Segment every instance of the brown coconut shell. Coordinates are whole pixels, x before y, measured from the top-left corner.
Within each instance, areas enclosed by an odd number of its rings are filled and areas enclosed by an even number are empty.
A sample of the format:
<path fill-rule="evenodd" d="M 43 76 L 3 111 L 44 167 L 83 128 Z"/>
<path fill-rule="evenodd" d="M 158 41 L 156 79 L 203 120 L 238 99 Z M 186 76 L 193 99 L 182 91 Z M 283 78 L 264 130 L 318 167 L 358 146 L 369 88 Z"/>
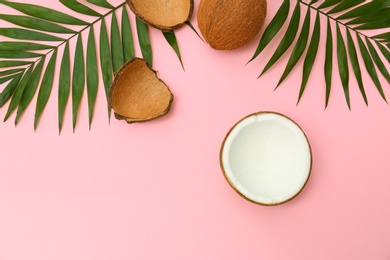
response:
<path fill-rule="evenodd" d="M 115 117 L 120 120 L 126 120 L 128 123 L 143 122 L 158 118 L 168 113 L 170 109 L 173 99 L 173 95 L 166 84 L 162 80 L 157 77 L 156 71 L 150 68 L 145 60 L 140 58 L 134 58 L 123 65 L 118 71 L 111 87 L 109 99 L 109 105 L 114 111 Z"/>
<path fill-rule="evenodd" d="M 263 26 L 267 11 L 267 4 L 266 0 L 201 0 L 198 10 L 197 16 L 199 29 L 207 43 L 213 48 L 219 50 L 230 50 L 238 48 L 244 45 L 253 39 L 259 32 Z"/>
<path fill-rule="evenodd" d="M 169 31 L 178 28 L 191 18 L 193 12 L 194 4 L 193 0 L 169 0 L 171 1 L 163 0 L 127 0 L 127 3 L 132 11 L 142 20 L 148 24 L 163 31 Z"/>

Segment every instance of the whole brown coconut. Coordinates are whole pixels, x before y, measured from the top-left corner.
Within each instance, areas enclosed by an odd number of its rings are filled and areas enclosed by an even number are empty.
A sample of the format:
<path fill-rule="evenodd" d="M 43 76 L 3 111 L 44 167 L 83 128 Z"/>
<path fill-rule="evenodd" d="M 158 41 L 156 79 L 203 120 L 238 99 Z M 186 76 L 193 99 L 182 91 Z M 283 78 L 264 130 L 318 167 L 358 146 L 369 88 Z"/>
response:
<path fill-rule="evenodd" d="M 140 58 L 134 58 L 123 65 L 118 71 L 111 87 L 109 99 L 109 105 L 114 111 L 115 117 L 120 120 L 125 120 L 129 123 L 148 121 L 162 116 L 168 113 L 170 109 L 173 100 L 173 96 L 167 85 L 163 81 L 157 77 L 156 72 L 150 68 L 145 60 Z"/>
<path fill-rule="evenodd" d="M 201 0 L 197 15 L 199 28 L 207 43 L 213 48 L 219 50 L 230 50 L 238 48 L 244 45 L 254 38 L 258 34 L 262 27 L 266 16 L 267 8 L 266 0 Z"/>
<path fill-rule="evenodd" d="M 180 26 L 190 19 L 192 15 L 194 5 L 193 0 L 127 0 L 127 3 L 132 11 L 142 20 L 150 25 L 163 31 L 169 31 L 176 28 Z"/>

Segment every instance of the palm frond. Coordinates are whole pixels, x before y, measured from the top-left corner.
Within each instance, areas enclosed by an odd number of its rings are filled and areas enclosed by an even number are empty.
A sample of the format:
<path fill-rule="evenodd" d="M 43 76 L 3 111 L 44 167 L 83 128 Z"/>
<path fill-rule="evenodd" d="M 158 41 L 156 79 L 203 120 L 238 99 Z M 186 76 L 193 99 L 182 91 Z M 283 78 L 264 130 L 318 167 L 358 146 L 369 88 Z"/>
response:
<path fill-rule="evenodd" d="M 182 60 L 181 54 L 180 51 L 174 31 L 169 31 L 165 32 L 162 32 L 165 38 L 171 47 L 175 52 L 180 62 L 183 69 L 184 70 L 185 70 L 184 67 Z"/>
<path fill-rule="evenodd" d="M 302 80 L 298 101 L 299 102 L 305 89 L 311 72 L 318 49 L 320 37 L 320 20 L 318 12 L 317 14 L 311 41 L 308 48 L 307 53 L 309 55 L 306 55 L 303 66 L 303 73 Z"/>
<path fill-rule="evenodd" d="M 337 24 L 337 38 L 337 58 L 339 70 L 339 73 L 344 92 L 346 101 L 349 109 L 351 109 L 350 101 L 349 88 L 349 70 L 348 66 L 347 53 L 345 43 L 342 35 L 341 32 L 339 24 Z"/>
<path fill-rule="evenodd" d="M 152 67 L 153 59 L 153 54 L 150 40 L 149 36 L 148 27 L 142 20 L 137 17 L 136 20 L 136 24 L 139 42 L 139 43 L 142 53 L 143 56 L 148 63 L 150 67 Z"/>
<path fill-rule="evenodd" d="M 100 33 L 100 44 L 99 48 L 100 58 L 100 64 L 101 68 L 104 87 L 107 101 L 108 102 L 110 90 L 111 85 L 113 77 L 113 68 L 111 56 L 110 45 L 108 39 L 108 35 L 105 20 L 104 22 L 104 18 L 101 22 Z M 109 106 L 108 107 L 108 117 L 110 121 L 111 114 L 111 110 Z"/>
<path fill-rule="evenodd" d="M 34 129 L 36 129 L 38 122 L 43 111 L 49 99 L 52 89 L 54 77 L 55 68 L 57 56 L 57 49 L 55 49 L 51 56 L 51 58 L 47 66 L 41 82 L 36 105 L 35 117 L 34 122 Z"/>
<path fill-rule="evenodd" d="M 290 7 L 290 0 L 284 0 L 281 6 L 269 24 L 266 28 L 261 39 L 257 48 L 253 56 L 249 62 L 253 60 L 258 57 L 258 56 L 272 40 L 279 31 L 287 19 Z"/>
<path fill-rule="evenodd" d="M 87 15 L 91 16 L 100 17 L 101 15 L 101 14 L 88 7 L 81 3 L 76 0 L 60 0 L 61 3 L 70 9 L 78 13 Z"/>
<path fill-rule="evenodd" d="M 94 112 L 96 98 L 97 98 L 98 87 L 99 81 L 98 76 L 97 55 L 95 39 L 95 35 L 93 27 L 90 27 L 88 39 L 87 49 L 86 64 L 86 71 L 87 77 L 86 75 L 87 89 L 88 102 L 89 120 L 89 128 L 91 128 L 92 121 Z"/>
<path fill-rule="evenodd" d="M 32 71 L 33 67 L 31 65 L 27 71 L 26 71 L 24 76 L 23 77 L 23 78 L 17 86 L 17 87 L 12 97 L 11 101 L 4 119 L 4 123 L 5 122 L 18 106 L 19 104 L 25 88 L 27 85 L 29 81 Z"/>
<path fill-rule="evenodd" d="M 79 34 L 77 39 L 76 48 L 74 56 L 73 72 L 71 92 L 72 92 L 72 98 L 73 132 L 75 129 L 78 116 L 79 108 L 84 91 L 85 83 L 85 70 L 84 55 L 83 42 L 81 34 Z"/>
<path fill-rule="evenodd" d="M 0 14 L 0 19 L 14 24 L 23 27 L 38 30 L 49 32 L 58 33 L 68 34 L 71 33 L 75 33 L 75 31 L 66 27 L 56 24 L 55 23 L 43 20 L 33 17 L 24 16 L 16 15 L 10 15 Z"/>
<path fill-rule="evenodd" d="M 21 78 L 21 74 L 20 73 L 13 77 L 12 79 L 5 89 L 0 93 L 0 107 L 2 107 L 9 99 L 12 96 L 16 89 Z"/>
<path fill-rule="evenodd" d="M 61 133 L 63 124 L 63 120 L 67 103 L 69 98 L 70 92 L 71 77 L 70 73 L 70 61 L 69 42 L 66 42 L 62 58 L 59 76 L 58 95 L 58 125 L 59 133 Z"/>
<path fill-rule="evenodd" d="M 121 23 L 122 37 L 123 54 L 124 60 L 125 62 L 135 57 L 135 53 L 133 39 L 132 31 L 130 22 L 127 10 L 126 8 L 122 8 L 122 19 Z"/>
<path fill-rule="evenodd" d="M 382 98 L 386 101 L 378 71 L 389 84 L 390 82 L 389 66 L 390 60 L 390 6 L 390 0 L 373 0 L 369 1 L 361 0 L 314 0 L 306 2 L 302 0 L 296 0 L 296 6 L 292 15 L 288 18 L 290 11 L 289 6 L 290 0 L 284 0 L 279 9 L 266 28 L 255 52 L 252 58 L 249 62 L 258 57 L 263 50 L 271 43 L 282 28 L 286 23 L 288 33 L 284 35 L 279 45 L 266 65 L 260 75 L 262 75 L 277 63 L 283 55 L 289 55 L 288 62 L 276 87 L 286 80 L 292 70 L 298 68 L 300 58 L 304 57 L 302 81 L 298 97 L 298 103 L 301 98 L 305 89 L 311 70 L 316 58 L 319 43 L 319 25 L 322 18 L 327 20 L 327 29 L 325 47 L 324 75 L 326 90 L 325 107 L 328 106 L 331 89 L 333 63 L 337 64 L 340 79 L 344 92 L 347 105 L 350 109 L 349 67 L 351 66 L 358 84 L 360 92 L 366 104 L 368 104 L 362 73 L 362 69 L 359 63 L 359 55 L 364 63 L 365 72 L 369 75 Z M 299 11 L 302 7 L 306 7 L 306 17 L 299 29 Z M 311 12 L 315 12 L 320 19 L 311 26 L 309 17 Z M 292 51 L 288 51 L 292 42 L 298 37 Z M 336 48 L 337 59 L 333 61 L 333 48 Z M 307 48 L 309 34 L 313 35 L 311 42 Z M 375 30 L 381 29 L 382 32 L 375 35 Z M 333 25 L 337 30 L 332 30 Z"/>
<path fill-rule="evenodd" d="M 374 64 L 368 51 L 360 35 L 356 34 L 357 39 L 361 54 L 367 71 L 374 83 L 377 89 L 384 100 L 386 101 L 386 98 L 382 87 L 377 74 Z"/>
<path fill-rule="evenodd" d="M 121 41 L 120 36 L 119 28 L 117 18 L 115 13 L 114 11 L 112 15 L 111 26 L 111 32 L 110 36 L 111 40 L 111 54 L 114 73 L 119 70 L 119 69 L 124 63 L 123 49 Z"/>
<path fill-rule="evenodd" d="M 285 69 L 278 83 L 276 88 L 283 82 L 290 73 L 294 67 L 301 57 L 305 50 L 308 42 L 309 33 L 311 16 L 309 8 L 306 13 L 306 16 L 303 23 L 302 29 L 294 48 L 289 59 Z"/>
<path fill-rule="evenodd" d="M 44 65 L 45 61 L 45 57 L 42 57 L 34 67 L 34 69 L 29 80 L 29 82 L 28 87 L 24 88 L 19 105 L 18 106 L 17 114 L 15 120 L 15 125 L 17 125 L 21 117 L 26 109 L 29 105 L 33 98 L 35 94 L 40 80 Z"/>
<path fill-rule="evenodd" d="M 204 42 L 203 38 L 202 38 L 198 32 L 191 23 L 192 22 L 188 21 L 186 23 L 187 26 L 191 28 L 191 29 L 198 37 L 198 38 Z"/>
<path fill-rule="evenodd" d="M 35 95 L 37 95 L 35 110 L 34 130 L 36 129 L 51 95 L 53 88 L 57 88 L 58 116 L 58 129 L 61 134 L 67 106 L 70 97 L 72 104 L 72 125 L 75 130 L 84 93 L 86 88 L 88 107 L 89 128 L 91 128 L 99 86 L 99 72 L 102 76 L 104 89 L 108 102 L 108 97 L 114 74 L 124 63 L 136 56 L 133 40 L 133 31 L 126 1 L 114 6 L 105 0 L 58 0 L 64 6 L 61 11 L 33 4 L 13 2 L 6 0 L 1 0 L 0 4 L 21 13 L 13 15 L 5 13 L 0 13 L 0 19 L 14 25 L 10 28 L 0 28 L 0 36 L 6 40 L 0 41 L 0 84 L 4 86 L 0 94 L 0 108 L 9 101 L 8 109 L 4 121 L 8 120 L 16 109 L 15 125 L 19 122 Z M 147 25 L 137 18 L 136 24 L 141 53 L 151 67 L 153 62 L 152 48 Z M 180 54 L 176 39 L 172 31 L 168 42 L 175 52 Z M 99 42 L 95 42 L 94 25 L 99 26 L 98 36 Z M 106 26 L 106 18 L 111 18 L 109 33 Z M 58 86 L 53 86 L 54 77 L 59 76 Z M 57 59 L 62 61 L 59 68 L 54 67 Z M 73 12 L 87 18 L 80 18 L 69 14 Z M 111 116 L 111 111 L 107 103 L 109 120 Z M 76 49 L 74 53 L 69 52 L 72 46 Z M 119 21 L 117 11 L 121 11 L 121 18 Z M 99 12 L 93 7 L 102 7 Z M 87 38 L 82 34 L 89 31 Z M 82 43 L 86 41 L 86 48 Z"/>
<path fill-rule="evenodd" d="M 62 24 L 75 25 L 81 25 L 88 26 L 89 24 L 88 22 L 84 21 L 72 16 L 59 11 L 40 6 L 31 4 L 12 2 L 6 1 L 2 1 L 1 4 L 8 6 L 27 15 L 45 20 Z"/>
<path fill-rule="evenodd" d="M 275 52 L 265 67 L 260 75 L 260 76 L 263 74 L 275 64 L 283 54 L 284 54 L 294 41 L 299 25 L 301 13 L 301 7 L 299 3 L 297 2 L 292 15 L 290 23 L 287 29 L 289 33 L 285 34 L 277 48 Z"/>
<path fill-rule="evenodd" d="M 325 51 L 324 72 L 326 88 L 325 107 L 325 108 L 328 106 L 331 89 L 332 76 L 333 72 L 333 39 L 332 30 L 330 22 L 330 18 L 328 16 L 327 21 L 327 35 Z"/>
<path fill-rule="evenodd" d="M 363 98 L 366 104 L 367 105 L 368 105 L 368 101 L 366 95 L 363 83 L 361 71 L 360 67 L 357 53 L 355 45 L 352 37 L 350 32 L 347 29 L 348 52 L 351 60 L 352 66 L 358 85 Z"/>

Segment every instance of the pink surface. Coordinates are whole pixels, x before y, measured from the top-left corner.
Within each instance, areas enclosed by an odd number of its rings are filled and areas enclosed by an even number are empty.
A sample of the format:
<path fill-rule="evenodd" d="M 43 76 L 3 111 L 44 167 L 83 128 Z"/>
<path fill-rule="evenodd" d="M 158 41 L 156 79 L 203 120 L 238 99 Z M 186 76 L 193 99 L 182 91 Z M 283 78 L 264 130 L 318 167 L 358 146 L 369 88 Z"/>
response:
<path fill-rule="evenodd" d="M 154 29 L 150 30 L 154 53 L 154 67 L 175 95 L 172 111 L 165 117 L 147 123 L 130 125 L 114 119 L 108 125 L 103 88 L 99 89 L 96 112 L 92 128 L 88 130 L 87 102 L 84 96 L 76 132 L 72 133 L 70 105 L 67 110 L 63 132 L 59 137 L 57 127 L 56 97 L 50 100 L 37 131 L 33 131 L 34 101 L 16 129 L 11 121 L 0 124 L 0 260 L 36 259 L 233 259 L 390 259 L 390 188 L 390 163 L 389 159 L 390 137 L 390 110 L 365 74 L 365 78 L 369 107 L 365 105 L 354 78 L 351 73 L 351 95 L 352 111 L 348 110 L 337 73 L 335 78 L 328 109 L 324 110 L 325 88 L 323 78 L 324 37 L 321 38 L 320 53 L 300 105 L 296 106 L 302 69 L 297 69 L 277 91 L 273 90 L 284 68 L 286 58 L 262 77 L 256 79 L 270 56 L 275 45 L 251 64 L 244 66 L 255 50 L 259 37 L 243 48 L 228 52 L 215 51 L 200 41 L 190 29 L 186 27 L 176 31 L 185 67 L 184 71 L 160 32 Z M 224 136 L 232 125 L 247 114 L 263 110 L 277 111 L 290 117 L 302 127 L 311 143 L 314 161 L 311 178 L 302 193 L 294 200 L 281 206 L 266 207 L 253 204 L 243 199 L 233 191 L 225 180 L 219 166 L 219 149 Z M 276 11 L 281 1 L 270 1 L 267 23 Z M 35 3 L 58 8 L 59 4 L 41 0 Z M 381 77 L 386 95 L 390 97 L 390 86 Z M 0 118 L 4 117 L 7 109 L 1 108 Z M 196 27 L 196 14 L 191 21 Z M 195 0 L 195 15 L 199 1 Z M 117 5 L 119 0 L 110 2 Z"/>

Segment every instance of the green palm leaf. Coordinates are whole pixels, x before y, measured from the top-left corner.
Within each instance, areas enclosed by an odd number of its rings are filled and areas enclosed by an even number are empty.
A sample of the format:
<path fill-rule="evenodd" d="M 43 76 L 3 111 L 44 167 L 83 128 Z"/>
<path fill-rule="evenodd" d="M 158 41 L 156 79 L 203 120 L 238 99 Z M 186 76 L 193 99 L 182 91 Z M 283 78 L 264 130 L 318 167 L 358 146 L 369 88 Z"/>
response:
<path fill-rule="evenodd" d="M 75 31 L 54 23 L 43 20 L 37 18 L 24 16 L 14 15 L 8 15 L 0 14 L 0 19 L 1 19 L 19 26 L 32 29 L 44 31 L 48 32 L 61 33 L 69 33 L 67 34 L 75 33 Z"/>
<path fill-rule="evenodd" d="M 110 48 L 106 26 L 104 20 L 101 21 L 100 34 L 100 50 L 99 48 L 100 56 L 100 62 L 101 70 L 106 97 L 106 98 L 108 102 L 109 97 L 110 89 L 112 81 L 113 73 L 112 61 L 110 53 Z M 108 107 L 108 112 L 109 120 L 111 115 L 111 114 L 109 105 Z"/>
<path fill-rule="evenodd" d="M 76 45 L 74 60 L 73 72 L 72 85 L 72 104 L 73 126 L 73 131 L 75 130 L 79 109 L 84 90 L 85 82 L 85 68 L 82 38 L 81 34 L 79 34 Z"/>
<path fill-rule="evenodd" d="M 370 13 L 359 16 L 359 17 L 347 22 L 346 25 L 363 24 L 378 21 L 387 19 L 390 15 L 390 9 L 383 9 L 385 10 L 380 10 L 377 12 Z"/>
<path fill-rule="evenodd" d="M 112 14 L 111 27 L 111 49 L 112 61 L 114 73 L 124 64 L 123 50 L 120 35 L 118 24 L 115 12 Z"/>
<path fill-rule="evenodd" d="M 22 74 L 20 73 L 15 76 L 3 90 L 0 94 L 0 109 L 6 103 L 13 94 L 15 91 L 20 80 L 22 76 Z"/>
<path fill-rule="evenodd" d="M 332 75 L 333 71 L 333 62 L 332 64 L 333 58 L 333 39 L 331 26 L 330 22 L 330 18 L 328 16 L 327 21 L 327 31 L 326 48 L 325 55 L 324 72 L 326 88 L 325 108 L 328 106 L 331 89 Z"/>
<path fill-rule="evenodd" d="M 382 10 L 388 8 L 389 5 L 390 7 L 390 0 L 375 0 L 377 1 L 372 1 L 365 4 L 359 6 L 337 17 L 337 19 L 348 19 L 358 17 L 363 17 L 367 15 L 376 14 L 377 12 L 378 11 L 368 12 L 366 11 L 369 10 Z M 349 22 L 345 23 L 349 25 Z"/>
<path fill-rule="evenodd" d="M 328 10 L 328 14 L 331 14 L 343 11 L 348 9 L 359 4 L 363 3 L 366 0 L 349 0 L 347 1 L 343 1 L 329 11 Z"/>
<path fill-rule="evenodd" d="M 37 53 L 24 51 L 18 51 L 0 50 L 0 58 L 18 58 L 16 59 L 25 58 L 34 58 L 41 57 L 42 55 Z"/>
<path fill-rule="evenodd" d="M 339 70 L 340 77 L 344 92 L 346 101 L 349 108 L 350 110 L 351 108 L 350 102 L 349 87 L 349 72 L 346 48 L 343 37 L 340 30 L 340 27 L 337 23 L 337 54 Z"/>
<path fill-rule="evenodd" d="M 44 50 L 51 49 L 54 47 L 53 46 L 35 43 L 27 42 L 18 42 L 6 41 L 4 42 L 0 42 L 0 49 L 4 51 L 6 50 L 17 51 L 37 50 Z"/>
<path fill-rule="evenodd" d="M 29 81 L 33 68 L 31 65 L 29 68 L 23 76 L 22 80 L 19 83 L 12 97 L 11 101 L 4 119 L 4 122 L 8 120 L 9 117 L 15 109 L 16 109 L 20 102 L 23 92 Z"/>
<path fill-rule="evenodd" d="M 42 58 L 35 67 L 32 73 L 27 86 L 25 87 L 21 97 L 15 120 L 15 125 L 17 125 L 22 115 L 30 103 L 34 96 L 38 86 L 44 66 L 45 58 Z"/>
<path fill-rule="evenodd" d="M 49 62 L 46 68 L 40 87 L 37 100 L 36 107 L 34 123 L 34 129 L 36 129 L 38 122 L 43 111 L 49 99 L 52 89 L 55 68 L 57 56 L 57 49 L 55 49 Z"/>
<path fill-rule="evenodd" d="M 10 70 L 1 71 L 0 73 L 0 77 L 7 76 L 11 74 L 15 74 L 23 71 L 23 69 L 12 69 Z"/>
<path fill-rule="evenodd" d="M 290 58 L 282 75 L 282 76 L 277 85 L 277 87 L 283 82 L 290 73 L 294 67 L 301 57 L 305 50 L 307 45 L 309 35 L 310 23 L 310 9 L 307 9 L 305 20 L 304 20 L 302 28 L 300 35 L 292 52 Z"/>
<path fill-rule="evenodd" d="M 32 62 L 27 61 L 11 60 L 4 60 L 0 61 L 0 68 L 16 67 L 21 66 L 28 65 L 32 63 Z"/>
<path fill-rule="evenodd" d="M 389 27 L 390 22 L 390 18 L 389 18 L 382 20 L 378 20 L 355 27 L 356 30 L 363 30 L 380 29 Z"/>
<path fill-rule="evenodd" d="M 330 7 L 343 1 L 344 0 L 326 0 L 317 8 L 321 9 L 325 8 Z"/>
<path fill-rule="evenodd" d="M 91 128 L 92 121 L 95 104 L 96 99 L 98 90 L 98 86 L 99 82 L 98 75 L 97 61 L 96 52 L 95 35 L 94 32 L 93 27 L 90 27 L 89 38 L 88 36 L 87 55 L 86 69 L 87 75 L 87 92 L 88 100 L 89 122 L 89 128 Z"/>
<path fill-rule="evenodd" d="M 87 2 L 94 4 L 101 7 L 112 9 L 114 9 L 114 7 L 105 0 L 87 0 Z"/>
<path fill-rule="evenodd" d="M 99 13 L 75 0 L 60 0 L 61 3 L 70 9 L 76 12 L 87 15 L 91 16 L 95 16 L 98 17 L 102 15 Z"/>
<path fill-rule="evenodd" d="M 314 62 L 318 49 L 320 37 L 320 18 L 318 12 L 317 14 L 314 29 L 311 41 L 309 45 L 305 60 L 303 66 L 303 72 L 302 81 L 298 100 L 298 104 L 306 87 Z"/>
<path fill-rule="evenodd" d="M 189 28 L 190 27 L 193 32 L 204 42 L 204 41 L 200 35 L 191 23 L 190 21 L 187 21 L 186 24 Z"/>
<path fill-rule="evenodd" d="M 83 21 L 79 19 L 58 11 L 44 7 L 36 5 L 21 3 L 2 1 L 1 4 L 6 5 L 30 16 L 50 21 L 64 24 L 77 25 L 88 25 L 88 22 Z"/>
<path fill-rule="evenodd" d="M 271 21 L 265 30 L 257 48 L 253 56 L 249 62 L 250 62 L 256 58 L 265 48 L 279 31 L 285 22 L 287 18 L 289 12 L 290 6 L 290 0 L 284 0 L 283 3 L 272 20 Z"/>
<path fill-rule="evenodd" d="M 287 64 L 278 82 L 277 87 L 285 80 L 290 73 L 300 65 L 299 60 L 301 56 L 306 56 L 303 65 L 302 82 L 298 97 L 298 103 L 301 98 L 306 86 L 308 78 L 317 59 L 316 53 L 322 43 L 317 38 L 313 38 L 319 31 L 317 21 L 312 26 L 307 20 L 308 13 L 313 12 L 327 19 L 327 29 L 325 45 L 324 75 L 326 90 L 325 95 L 325 107 L 328 106 L 332 84 L 333 65 L 337 65 L 341 83 L 344 91 L 346 102 L 349 108 L 351 104 L 349 90 L 349 64 L 351 64 L 361 93 L 365 103 L 368 104 L 364 86 L 363 73 L 367 73 L 382 97 L 386 101 L 381 81 L 376 70 L 377 68 L 389 84 L 390 76 L 389 70 L 390 56 L 390 31 L 385 31 L 373 36 L 366 34 L 367 30 L 383 29 L 388 30 L 390 26 L 390 0 L 374 0 L 370 1 L 358 0 L 314 0 L 310 1 L 298 0 L 293 14 L 287 22 L 288 7 L 286 11 L 289 0 L 282 3 L 279 9 L 265 30 L 252 59 L 256 58 L 275 39 L 283 24 L 288 24 L 285 34 L 260 75 L 271 68 L 284 55 L 289 55 Z M 300 6 L 306 6 L 307 10 L 305 20 L 299 30 L 299 15 L 298 11 Z M 308 49 L 305 54 L 305 50 L 307 43 L 307 38 L 311 31 L 313 35 Z M 299 37 L 291 52 L 287 51 L 296 37 Z M 359 55 L 363 59 L 365 71 L 361 69 L 359 62 Z M 333 60 L 333 49 L 335 45 L 337 49 L 337 59 Z M 355 45 L 352 34 L 357 35 L 357 44 Z M 336 26 L 336 31 L 332 32 L 332 25 Z"/>
<path fill-rule="evenodd" d="M 102 76 L 107 102 L 113 78 L 113 72 L 117 70 L 128 60 L 136 56 L 133 40 L 133 35 L 126 0 L 115 7 L 105 0 L 86 0 L 90 5 L 77 0 L 59 0 L 64 6 L 60 11 L 33 4 L 12 2 L 1 0 L 0 4 L 15 10 L 22 14 L 12 15 L 0 12 L 0 19 L 15 25 L 15 28 L 0 28 L 0 35 L 14 40 L 0 41 L 0 83 L 5 85 L 0 94 L 0 105 L 2 106 L 11 99 L 4 121 L 6 121 L 17 108 L 15 123 L 16 125 L 36 94 L 37 100 L 35 110 L 34 129 L 37 127 L 43 112 L 50 98 L 53 86 L 54 78 L 58 74 L 58 127 L 60 134 L 62 130 L 65 112 L 70 93 L 72 94 L 72 121 L 73 131 L 75 128 L 85 87 L 87 91 L 89 127 L 91 127 L 99 85 L 99 72 Z M 141 53 L 152 67 L 152 47 L 149 37 L 148 26 L 137 18 L 137 31 Z M 99 50 L 96 44 L 94 26 L 100 22 L 99 41 Z M 171 37 L 169 41 L 175 52 L 180 54 L 176 40 Z M 87 45 L 83 47 L 83 32 L 89 30 Z M 105 22 L 105 18 L 111 18 L 111 29 L 108 34 Z M 95 17 L 92 22 L 78 18 L 79 14 L 81 18 L 85 15 Z M 100 14 L 93 6 L 109 9 L 106 13 Z M 57 72 L 55 64 L 57 59 L 62 60 Z M 120 25 L 117 18 L 120 13 L 116 11 L 121 11 Z M 64 44 L 63 53 L 57 50 Z M 111 114 L 110 108 L 107 103 L 109 119 Z M 45 45 L 41 42 L 51 42 Z M 74 37 L 78 41 L 71 41 Z M 99 62 L 101 69 L 97 69 Z M 76 51 L 70 54 L 71 49 Z M 44 60 L 48 60 L 47 65 Z"/>
<path fill-rule="evenodd" d="M 390 63 L 390 53 L 389 49 L 385 48 L 381 43 L 377 42 L 377 45 L 380 50 L 385 58 L 386 58 L 389 63 Z"/>
<path fill-rule="evenodd" d="M 16 77 L 14 76 L 16 75 L 10 75 L 12 76 L 8 76 L 0 78 L 0 84 L 2 84 Z"/>
<path fill-rule="evenodd" d="M 70 83 L 71 79 L 70 70 L 70 61 L 69 44 L 67 41 L 66 43 L 63 54 L 62 58 L 60 72 L 59 76 L 58 97 L 58 123 L 59 133 L 61 133 L 63 124 L 63 121 L 66 105 L 67 104 L 70 92 Z"/>
<path fill-rule="evenodd" d="M 177 41 L 174 31 L 169 31 L 167 32 L 163 32 L 163 34 L 165 38 L 169 44 L 176 54 L 180 62 L 183 69 L 184 71 L 184 66 L 182 60 L 180 50 Z"/>
<path fill-rule="evenodd" d="M 384 33 L 377 35 L 373 36 L 373 38 L 378 39 L 390 39 L 390 32 L 386 32 L 388 33 Z"/>
<path fill-rule="evenodd" d="M 301 4 L 297 3 L 294 10 L 290 23 L 287 29 L 287 32 L 282 39 L 275 52 L 265 67 L 260 75 L 261 76 L 276 63 L 279 59 L 287 50 L 291 45 L 295 38 L 298 29 L 300 18 L 300 5 Z"/>
<path fill-rule="evenodd" d="M 366 95 L 362 79 L 362 76 L 358 58 L 356 48 L 350 32 L 347 30 L 348 50 L 348 51 L 353 69 L 358 85 L 366 105 L 368 105 L 368 101 Z"/>
<path fill-rule="evenodd" d="M 152 66 L 153 60 L 152 50 L 149 36 L 148 27 L 142 20 L 137 17 L 136 22 L 138 37 L 139 43 L 142 53 L 143 58 L 148 62 L 149 66 L 153 67 Z"/>
<path fill-rule="evenodd" d="M 374 62 L 377 66 L 378 69 L 389 83 L 390 83 L 390 75 L 386 68 L 386 67 L 380 58 L 375 48 L 368 38 L 366 38 L 366 43 L 368 47 L 369 51 Z"/>
<path fill-rule="evenodd" d="M 377 73 L 375 69 L 374 64 L 366 47 L 360 36 L 358 34 L 356 35 L 358 42 L 358 43 L 361 53 L 365 66 L 375 85 L 380 94 L 385 101 L 386 101 L 386 98 L 381 85 L 380 81 L 379 81 Z"/>
<path fill-rule="evenodd" d="M 122 12 L 122 23 L 121 21 L 122 27 L 122 40 L 123 52 L 124 60 L 127 61 L 135 57 L 135 53 L 133 39 L 131 27 L 129 17 L 127 11 L 127 9 L 124 5 Z"/>
<path fill-rule="evenodd" d="M 48 41 L 62 41 L 65 40 L 59 37 L 44 33 L 18 28 L 0 28 L 0 35 L 15 39 L 26 40 Z"/>

